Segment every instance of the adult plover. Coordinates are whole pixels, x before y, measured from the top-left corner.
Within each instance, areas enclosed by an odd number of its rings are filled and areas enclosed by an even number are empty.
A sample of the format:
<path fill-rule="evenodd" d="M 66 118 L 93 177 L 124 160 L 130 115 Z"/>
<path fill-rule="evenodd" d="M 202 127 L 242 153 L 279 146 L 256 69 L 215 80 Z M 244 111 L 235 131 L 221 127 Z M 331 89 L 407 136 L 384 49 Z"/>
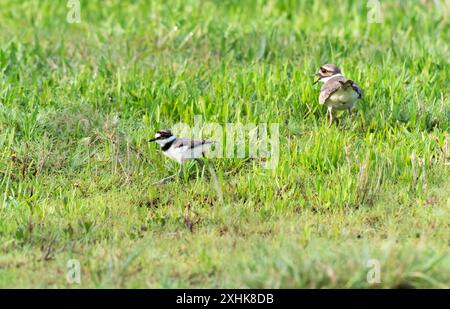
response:
<path fill-rule="evenodd" d="M 204 157 L 205 153 L 215 141 L 199 140 L 195 140 L 187 138 L 178 138 L 169 131 L 171 130 L 163 129 L 157 132 L 154 138 L 150 139 L 149 142 L 156 142 L 161 145 L 162 152 L 168 157 L 178 162 L 180 166 L 179 174 L 181 175 L 183 171 L 183 164 L 189 160 L 195 160 L 203 166 L 203 162 L 200 158 Z M 164 178 L 153 184 L 156 185 L 162 184 L 178 175 L 175 174 Z"/>
<path fill-rule="evenodd" d="M 335 116 L 335 110 L 348 110 L 350 115 L 356 101 L 362 97 L 363 93 L 359 86 L 353 81 L 344 77 L 341 73 L 340 68 L 333 64 L 325 64 L 314 74 L 319 77 L 314 83 L 315 84 L 320 81 L 324 83 L 320 90 L 319 101 L 320 104 L 326 104 L 328 108 L 327 113 L 330 119 L 329 126 L 331 126 Z"/>

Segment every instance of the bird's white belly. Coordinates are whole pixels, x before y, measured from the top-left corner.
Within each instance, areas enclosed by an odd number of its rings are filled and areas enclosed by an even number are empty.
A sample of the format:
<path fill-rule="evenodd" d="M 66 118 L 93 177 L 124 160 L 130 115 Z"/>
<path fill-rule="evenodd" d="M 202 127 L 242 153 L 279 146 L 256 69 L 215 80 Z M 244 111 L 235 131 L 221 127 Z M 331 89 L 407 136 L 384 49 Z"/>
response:
<path fill-rule="evenodd" d="M 358 93 L 357 93 L 350 87 L 346 88 L 342 88 L 338 90 L 329 97 L 326 101 L 326 105 L 334 108 L 335 109 L 342 110 L 347 109 L 353 107 L 355 103 L 358 98 Z"/>
<path fill-rule="evenodd" d="M 170 158 L 179 162 L 179 163 L 183 163 L 184 161 L 197 158 L 201 158 L 204 151 L 205 152 L 210 146 L 210 144 L 206 144 L 192 148 L 188 146 L 181 147 L 177 148 L 170 148 L 166 151 L 163 153 Z"/>
<path fill-rule="evenodd" d="M 180 163 L 182 163 L 182 151 L 179 151 L 182 149 L 175 149 L 169 148 L 168 150 L 163 152 L 163 154 L 170 158 L 179 162 Z"/>

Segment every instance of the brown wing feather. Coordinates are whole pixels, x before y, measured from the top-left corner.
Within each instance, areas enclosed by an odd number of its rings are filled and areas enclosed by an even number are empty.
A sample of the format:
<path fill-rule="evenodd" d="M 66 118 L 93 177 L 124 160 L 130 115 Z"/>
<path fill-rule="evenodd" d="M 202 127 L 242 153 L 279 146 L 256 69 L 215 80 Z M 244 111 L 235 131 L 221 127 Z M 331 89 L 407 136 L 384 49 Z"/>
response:
<path fill-rule="evenodd" d="M 201 140 L 194 140 L 186 138 L 177 138 L 175 142 L 173 143 L 172 147 L 177 148 L 187 146 L 189 146 L 189 148 L 193 148 L 197 147 L 201 145 L 213 143 L 211 141 Z"/>
<path fill-rule="evenodd" d="M 322 86 L 319 97 L 319 102 L 320 104 L 324 104 L 329 97 L 344 85 L 342 84 L 347 82 L 346 78 L 342 76 L 338 76 L 333 78 L 329 80 Z"/>
<path fill-rule="evenodd" d="M 353 81 L 342 76 L 338 76 L 333 78 L 328 81 L 322 86 L 321 91 L 319 97 L 319 102 L 320 104 L 324 104 L 329 97 L 335 92 L 342 87 L 346 87 L 351 86 L 358 94 L 359 98 L 361 98 L 363 94 L 362 91 L 358 85 Z"/>

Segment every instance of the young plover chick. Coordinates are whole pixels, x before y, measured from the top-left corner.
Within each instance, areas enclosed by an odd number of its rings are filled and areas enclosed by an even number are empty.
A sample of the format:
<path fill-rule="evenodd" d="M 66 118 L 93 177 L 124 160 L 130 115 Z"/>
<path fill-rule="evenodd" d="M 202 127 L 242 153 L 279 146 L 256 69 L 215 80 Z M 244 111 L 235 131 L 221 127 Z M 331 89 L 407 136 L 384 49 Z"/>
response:
<path fill-rule="evenodd" d="M 313 83 L 315 84 L 320 81 L 324 83 L 320 90 L 319 101 L 320 105 L 324 104 L 328 107 L 327 112 L 329 116 L 329 128 L 332 124 L 335 117 L 336 117 L 335 110 L 347 110 L 351 115 L 351 111 L 358 99 L 362 98 L 363 94 L 359 86 L 353 81 L 344 77 L 341 73 L 340 68 L 333 64 L 324 64 L 315 74 L 319 78 Z"/>
<path fill-rule="evenodd" d="M 205 152 L 209 150 L 210 147 L 215 141 L 199 140 L 195 140 L 187 138 L 178 138 L 172 134 L 170 130 L 162 129 L 157 132 L 154 138 L 150 139 L 149 142 L 156 142 L 161 145 L 161 149 L 164 155 L 178 162 L 180 165 L 179 175 L 183 174 L 183 164 L 189 160 L 195 160 L 203 166 L 203 162 L 200 158 L 204 157 Z M 177 176 L 176 174 L 166 177 L 155 183 L 152 185 L 160 185 Z"/>

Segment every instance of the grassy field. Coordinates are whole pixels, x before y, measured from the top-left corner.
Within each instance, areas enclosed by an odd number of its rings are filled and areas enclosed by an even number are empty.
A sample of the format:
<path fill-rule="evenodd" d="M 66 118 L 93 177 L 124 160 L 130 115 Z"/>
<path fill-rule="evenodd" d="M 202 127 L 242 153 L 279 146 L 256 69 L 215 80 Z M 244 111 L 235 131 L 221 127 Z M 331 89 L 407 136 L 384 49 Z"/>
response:
<path fill-rule="evenodd" d="M 81 23 L 67 23 L 67 0 L 30 1 L 0 0 L 0 287 L 119 287 L 134 288 L 227 287 L 282 288 L 384 287 L 450 287 L 450 87 L 449 50 L 450 34 L 448 1 L 381 1 L 382 23 L 369 23 L 367 1 L 197 1 L 191 0 L 167 1 L 81 1 Z M 209 161 L 218 175 L 218 185 L 195 164 L 188 164 L 183 177 L 158 188 L 150 184 L 178 170 L 177 164 L 162 156 L 157 145 L 147 143 L 156 130 L 182 123 L 193 125 L 195 115 L 207 123 L 279 124 L 280 159 L 275 169 L 264 169 L 262 160 L 216 158 Z M 352 117 L 342 113 L 340 123 L 327 128 L 326 108 L 318 104 L 319 89 L 311 76 L 323 63 L 335 63 L 362 87 L 365 96 Z M 69 259 L 80 261 L 80 285 L 67 280 Z M 380 283 L 366 280 L 373 268 L 373 261 L 380 264 Z"/>

